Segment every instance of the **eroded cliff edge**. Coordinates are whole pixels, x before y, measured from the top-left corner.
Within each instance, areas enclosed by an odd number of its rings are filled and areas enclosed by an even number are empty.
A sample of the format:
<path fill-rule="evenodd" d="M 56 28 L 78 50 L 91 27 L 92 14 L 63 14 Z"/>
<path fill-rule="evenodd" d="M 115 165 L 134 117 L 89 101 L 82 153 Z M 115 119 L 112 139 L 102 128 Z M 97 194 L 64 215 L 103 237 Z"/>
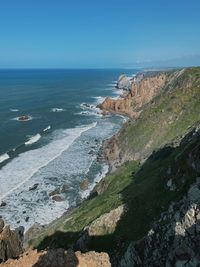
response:
<path fill-rule="evenodd" d="M 120 80 L 122 80 L 121 75 L 118 82 L 117 88 L 125 90 L 119 99 L 106 98 L 104 102 L 98 105 L 99 108 L 105 112 L 117 113 L 119 114 L 126 115 L 132 118 L 136 118 L 140 115 L 143 106 L 151 101 L 156 95 L 160 93 L 167 80 L 167 73 L 157 72 L 148 72 L 139 74 L 128 82 L 131 84 L 127 87 L 128 80 L 125 84 Z"/>
<path fill-rule="evenodd" d="M 109 111 L 122 114 L 117 107 L 120 102 L 123 107 L 128 102 L 126 110 L 123 114 L 127 114 L 130 118 L 116 135 L 103 143 L 103 151 L 106 158 L 110 165 L 110 170 L 113 171 L 125 162 L 132 160 L 138 160 L 143 161 L 151 154 L 153 150 L 158 148 L 169 142 L 175 138 L 180 138 L 186 131 L 187 126 L 191 126 L 193 122 L 192 118 L 195 122 L 198 116 L 196 112 L 196 106 L 199 100 L 199 92 L 197 86 L 197 77 L 196 75 L 197 69 L 190 68 L 165 72 L 152 72 L 141 75 L 139 73 L 139 79 L 132 83 L 132 88 L 127 97 L 117 100 L 105 100 L 102 104 L 101 108 L 105 107 Z M 107 107 L 108 102 L 112 102 L 112 106 Z"/>

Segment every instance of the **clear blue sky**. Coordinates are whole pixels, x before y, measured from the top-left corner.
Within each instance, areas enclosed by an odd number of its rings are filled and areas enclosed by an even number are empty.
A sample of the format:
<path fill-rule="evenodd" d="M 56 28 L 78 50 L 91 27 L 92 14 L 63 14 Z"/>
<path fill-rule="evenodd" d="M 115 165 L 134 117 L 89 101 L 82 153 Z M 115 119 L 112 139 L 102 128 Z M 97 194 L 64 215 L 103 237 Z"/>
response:
<path fill-rule="evenodd" d="M 165 61 L 176 58 L 185 58 L 196 55 L 200 55 L 200 0 L 0 0 L 0 68 L 33 67 L 89 68 L 96 67 L 132 67 L 136 62 L 161 61 Z"/>

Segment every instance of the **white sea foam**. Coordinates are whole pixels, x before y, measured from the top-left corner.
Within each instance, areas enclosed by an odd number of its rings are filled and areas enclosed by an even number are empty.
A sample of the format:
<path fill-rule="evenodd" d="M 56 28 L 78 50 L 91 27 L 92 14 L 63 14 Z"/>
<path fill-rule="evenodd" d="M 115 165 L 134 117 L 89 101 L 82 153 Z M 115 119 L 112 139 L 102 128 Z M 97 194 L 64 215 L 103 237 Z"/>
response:
<path fill-rule="evenodd" d="M 51 111 L 54 112 L 62 112 L 66 110 L 62 108 L 61 108 L 52 108 Z"/>
<path fill-rule="evenodd" d="M 18 112 L 20 110 L 18 109 L 10 109 L 11 112 Z"/>
<path fill-rule="evenodd" d="M 50 125 L 44 129 L 43 128 L 43 132 L 45 132 L 51 129 L 51 126 Z"/>
<path fill-rule="evenodd" d="M 4 198 L 20 187 L 42 168 L 57 158 L 72 145 L 73 142 L 84 132 L 96 126 L 96 122 L 89 125 L 77 128 L 64 130 L 60 130 L 58 133 L 59 137 L 56 138 L 51 142 L 49 144 L 37 149 L 28 151 L 21 154 L 10 162 L 0 170 L 0 185 L 1 183 L 0 192 L 0 199 Z M 14 174 L 14 179 L 12 178 Z"/>
<path fill-rule="evenodd" d="M 0 155 L 0 163 L 1 163 L 10 158 L 8 154 L 6 153 L 2 155 Z"/>
<path fill-rule="evenodd" d="M 103 102 L 106 98 L 107 97 L 97 96 L 96 97 L 92 97 L 96 100 L 96 104 L 99 104 Z"/>
<path fill-rule="evenodd" d="M 37 134 L 33 136 L 26 142 L 25 141 L 25 145 L 30 145 L 36 143 L 41 137 L 41 135 L 39 134 Z"/>
<path fill-rule="evenodd" d="M 92 183 L 89 185 L 87 190 L 83 191 L 81 190 L 79 194 L 80 194 L 81 198 L 84 199 L 88 197 L 94 188 L 97 183 L 100 182 L 101 179 L 108 173 L 108 169 L 109 169 L 108 165 L 103 165 L 102 168 L 101 172 L 98 173 L 95 178 L 93 182 L 94 183 Z"/>
<path fill-rule="evenodd" d="M 82 111 L 74 114 L 77 115 L 92 116 L 102 117 L 102 114 L 101 114 L 99 109 L 94 110 L 92 111 L 93 110 L 89 111 L 91 110 Z"/>
<path fill-rule="evenodd" d="M 112 82 L 114 83 L 110 83 L 106 85 L 109 87 L 115 87 L 116 85 L 116 83 Z"/>
<path fill-rule="evenodd" d="M 85 109 L 83 110 L 88 109 L 94 109 L 97 107 L 95 105 L 86 103 L 81 103 L 80 105 L 81 109 Z"/>

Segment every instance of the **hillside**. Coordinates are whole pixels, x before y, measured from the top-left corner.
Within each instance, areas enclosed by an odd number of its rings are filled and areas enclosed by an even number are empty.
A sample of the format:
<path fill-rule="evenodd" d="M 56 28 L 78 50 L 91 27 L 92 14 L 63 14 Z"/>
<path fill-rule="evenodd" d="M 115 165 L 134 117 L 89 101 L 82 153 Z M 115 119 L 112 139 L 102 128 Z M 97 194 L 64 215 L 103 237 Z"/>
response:
<path fill-rule="evenodd" d="M 128 121 L 117 135 L 105 142 L 104 149 L 107 159 L 110 163 L 112 169 L 115 169 L 116 167 L 129 160 L 143 160 L 155 150 L 173 141 L 178 142 L 195 122 L 199 120 L 200 96 L 200 68 L 188 68 L 188 69 L 169 72 L 159 75 L 161 76 L 165 75 L 165 81 L 161 88 L 157 87 L 158 94 L 150 100 L 149 104 L 142 105 L 142 112 L 137 120 L 132 119 Z M 134 96 L 132 101 L 133 109 L 138 108 L 135 103 Z"/>
<path fill-rule="evenodd" d="M 200 193 L 199 189 L 200 161 L 200 68 L 188 68 L 188 69 L 154 73 L 141 79 L 137 84 L 133 84 L 130 93 L 118 102 L 105 109 L 110 112 L 117 112 L 116 105 L 122 106 L 129 99 L 128 108 L 120 109 L 119 113 L 129 115 L 130 118 L 117 135 L 104 143 L 104 154 L 110 165 L 111 172 L 97 185 L 90 198 L 74 209 L 46 227 L 34 227 L 26 234 L 26 247 L 32 246 L 38 250 L 50 248 L 70 248 L 84 252 L 94 250 L 98 252 L 105 252 L 109 254 L 112 266 L 166 266 L 176 266 L 180 262 L 200 263 L 200 252 L 194 244 L 199 244 L 199 230 L 194 230 L 200 217 L 199 213 L 200 207 Z M 147 98 L 145 89 L 150 91 Z M 190 232 L 190 241 L 186 235 Z"/>

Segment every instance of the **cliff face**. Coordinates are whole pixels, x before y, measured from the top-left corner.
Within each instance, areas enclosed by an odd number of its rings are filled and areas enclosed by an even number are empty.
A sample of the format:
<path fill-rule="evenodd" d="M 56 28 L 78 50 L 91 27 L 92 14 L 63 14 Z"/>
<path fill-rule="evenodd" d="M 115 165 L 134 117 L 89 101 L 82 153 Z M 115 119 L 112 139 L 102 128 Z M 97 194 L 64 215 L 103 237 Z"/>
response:
<path fill-rule="evenodd" d="M 190 188 L 186 196 L 181 201 L 172 203 L 167 211 L 162 214 L 159 220 L 155 222 L 146 236 L 137 242 L 132 242 L 125 253 L 120 262 L 119 266 L 122 267 L 145 266 L 198 266 L 200 263 L 200 245 L 199 241 L 200 231 L 200 178 L 197 178 L 197 181 Z"/>
<path fill-rule="evenodd" d="M 159 74 L 158 74 L 153 77 L 146 77 L 144 76 L 138 83 L 138 79 L 132 80 L 132 84 L 130 85 L 130 89 L 128 93 L 125 94 L 122 98 L 115 100 L 111 98 L 106 98 L 104 102 L 101 104 L 97 106 L 104 111 L 113 113 L 117 113 L 121 114 L 126 115 L 132 118 L 137 118 L 139 115 L 143 106 L 144 105 L 148 103 L 161 91 L 166 81 L 166 75 L 163 73 Z M 127 91 L 127 87 L 122 87 L 126 89 Z M 121 85 L 120 88 L 122 88 Z"/>
<path fill-rule="evenodd" d="M 199 69 L 188 69 L 156 75 L 156 77 L 151 77 L 143 78 L 137 83 L 133 84 L 133 88 L 128 97 L 132 100 L 129 106 L 129 114 L 132 114 L 132 119 L 127 122 L 117 135 L 108 140 L 105 141 L 104 146 L 105 157 L 110 164 L 110 168 L 112 171 L 125 162 L 131 160 L 144 160 L 153 150 L 158 148 L 171 141 L 179 135 L 179 138 L 187 132 L 187 128 L 200 118 L 198 110 L 200 103 L 200 93 L 199 86 L 200 82 L 198 74 Z M 121 99 L 119 103 L 124 101 Z M 103 106 L 106 102 L 102 104 Z"/>

